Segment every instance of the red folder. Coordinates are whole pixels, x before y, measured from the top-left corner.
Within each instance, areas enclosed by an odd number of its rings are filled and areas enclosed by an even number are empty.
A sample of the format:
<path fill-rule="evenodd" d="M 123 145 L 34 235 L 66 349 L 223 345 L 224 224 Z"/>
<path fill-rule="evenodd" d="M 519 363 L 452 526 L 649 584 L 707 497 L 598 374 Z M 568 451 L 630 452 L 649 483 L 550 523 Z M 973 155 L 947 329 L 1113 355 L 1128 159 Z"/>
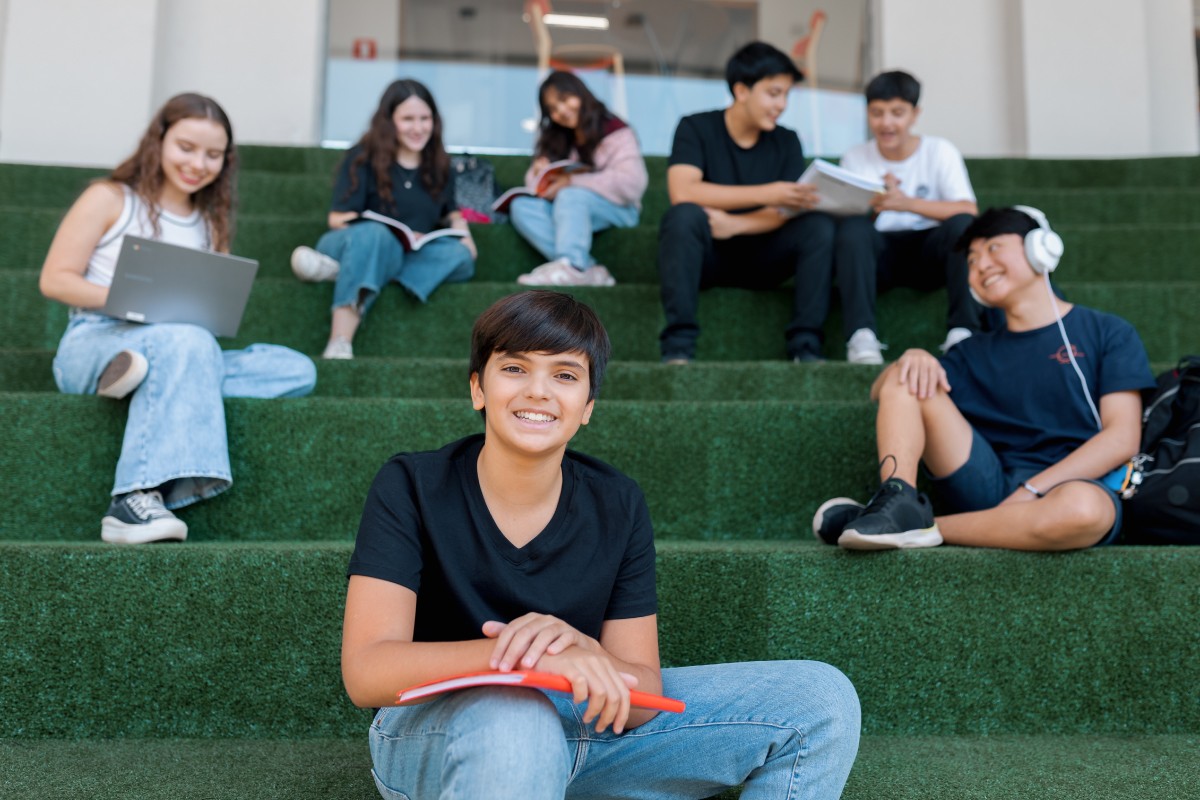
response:
<path fill-rule="evenodd" d="M 489 685 L 518 686 L 541 689 L 570 694 L 572 690 L 569 681 L 562 675 L 531 671 L 484 671 L 453 676 L 432 681 L 401 690 L 397 696 L 397 705 L 405 705 L 431 696 L 464 688 Z M 636 707 L 678 713 L 685 711 L 686 704 L 682 701 L 631 689 L 630 696 L 631 704 Z"/>

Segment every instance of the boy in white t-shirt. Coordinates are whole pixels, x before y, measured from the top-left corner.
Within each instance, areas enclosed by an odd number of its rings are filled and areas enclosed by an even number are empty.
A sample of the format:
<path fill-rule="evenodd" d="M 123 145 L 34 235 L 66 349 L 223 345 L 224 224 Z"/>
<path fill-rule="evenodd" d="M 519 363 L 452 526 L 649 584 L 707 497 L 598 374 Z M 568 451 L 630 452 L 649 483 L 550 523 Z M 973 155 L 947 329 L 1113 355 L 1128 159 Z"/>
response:
<path fill-rule="evenodd" d="M 962 156 L 953 144 L 942 138 L 912 133 L 919 115 L 920 82 L 906 72 L 892 71 L 875 76 L 866 87 L 868 125 L 873 138 L 845 152 L 840 165 L 852 172 L 884 183 L 886 191 L 875 198 L 873 215 L 846 218 L 840 223 L 836 241 L 835 267 L 846 319 L 845 330 L 852 331 L 847 346 L 847 360 L 853 363 L 883 364 L 882 347 L 876 335 L 875 306 L 876 293 L 899 285 L 928 290 L 946 286 L 949 302 L 946 338 L 941 347 L 944 352 L 980 329 L 982 309 L 969 295 L 965 257 L 954 245 L 979 210 Z"/>

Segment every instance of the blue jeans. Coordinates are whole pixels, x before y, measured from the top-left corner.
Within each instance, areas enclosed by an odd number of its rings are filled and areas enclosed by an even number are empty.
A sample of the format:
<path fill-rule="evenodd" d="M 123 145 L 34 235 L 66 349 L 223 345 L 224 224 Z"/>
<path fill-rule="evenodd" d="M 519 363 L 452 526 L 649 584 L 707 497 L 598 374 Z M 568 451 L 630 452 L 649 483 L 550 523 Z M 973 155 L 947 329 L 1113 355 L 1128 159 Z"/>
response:
<path fill-rule="evenodd" d="M 215 338 L 204 328 L 189 324 L 134 324 L 91 312 L 74 312 L 60 343 L 52 366 L 56 382 L 61 392 L 72 394 L 94 394 L 100 374 L 115 355 L 125 349 L 137 351 L 147 358 L 149 368 L 145 380 L 132 394 L 112 495 L 163 486 L 165 505 L 176 509 L 220 493 L 232 484 L 226 436 L 223 397 L 275 398 L 304 396 L 312 391 L 316 382 L 316 368 L 309 357 L 283 346 L 256 343 L 243 350 L 222 352 Z"/>
<path fill-rule="evenodd" d="M 577 268 L 584 269 L 596 263 L 590 252 L 594 233 L 612 227 L 633 227 L 638 223 L 639 211 L 635 206 L 620 206 L 588 189 L 567 186 L 560 190 L 553 201 L 524 196 L 516 198 L 510 206 L 511 223 L 523 237 L 548 260 L 564 258 Z"/>
<path fill-rule="evenodd" d="M 318 241 L 316 250 L 340 262 L 340 269 L 335 283 L 333 307 L 356 306 L 364 317 L 383 286 L 394 280 L 423 303 L 442 283 L 468 281 L 474 274 L 474 261 L 465 246 L 459 241 L 451 239 L 438 239 L 416 251 L 406 253 L 396 236 L 382 223 L 367 221 L 352 224 L 340 229 L 327 231 Z"/>
<path fill-rule="evenodd" d="M 838 798 L 857 754 L 861 712 L 854 688 L 840 672 L 825 664 L 807 661 L 781 661 L 687 667 L 662 670 L 664 693 L 688 702 L 684 714 L 662 713 L 643 725 L 622 734 L 598 733 L 581 722 L 582 708 L 573 706 L 569 697 L 516 688 L 489 687 L 460 691 L 423 705 L 379 710 L 371 727 L 370 741 L 376 784 L 385 800 L 488 797 L 556 800 L 621 797 L 633 799 L 706 798 L 744 782 L 743 800 Z"/>

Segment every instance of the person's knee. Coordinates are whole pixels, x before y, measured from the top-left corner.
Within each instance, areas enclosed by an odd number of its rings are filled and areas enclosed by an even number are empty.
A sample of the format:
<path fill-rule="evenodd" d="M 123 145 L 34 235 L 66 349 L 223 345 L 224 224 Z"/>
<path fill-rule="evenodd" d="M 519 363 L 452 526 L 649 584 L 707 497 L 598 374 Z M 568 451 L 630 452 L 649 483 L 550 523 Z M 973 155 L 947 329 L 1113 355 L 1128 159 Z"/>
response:
<path fill-rule="evenodd" d="M 868 216 L 860 216 L 844 217 L 836 223 L 836 229 L 834 233 L 835 244 L 840 247 L 851 246 L 869 246 L 875 233 L 874 223 Z"/>
<path fill-rule="evenodd" d="M 711 236 L 711 229 L 705 209 L 696 203 L 681 203 L 672 206 L 665 212 L 660 223 L 659 234 L 660 241 L 669 241 L 677 237 L 692 236 L 707 237 Z"/>
<path fill-rule="evenodd" d="M 582 187 L 570 186 L 566 186 L 558 191 L 553 202 L 553 206 L 556 212 L 565 209 L 573 209 L 584 205 L 590 200 L 589 195 L 594 194 L 589 190 Z"/>
<path fill-rule="evenodd" d="M 942 231 L 949 241 L 949 244 L 953 247 L 964 232 L 975 219 L 973 215 L 965 213 L 957 214 L 943 221 L 940 225 Z"/>
<path fill-rule="evenodd" d="M 1111 528 L 1115 521 L 1116 510 L 1111 496 L 1101 487 L 1085 481 L 1071 481 L 1053 488 L 1041 502 L 1052 506 L 1052 513 L 1042 514 L 1032 533 L 1045 550 L 1066 550 L 1090 547 L 1100 540 Z"/>
<path fill-rule="evenodd" d="M 825 729 L 828 738 L 842 746 L 856 749 L 861 731 L 861 707 L 857 692 L 849 678 L 837 668 L 823 662 L 811 661 L 788 662 L 793 667 L 799 696 L 804 696 L 819 725 Z"/>
<path fill-rule="evenodd" d="M 211 332 L 201 326 L 185 323 L 161 323 L 149 327 L 144 345 L 141 349 L 150 362 L 151 368 L 165 356 L 177 360 L 191 369 L 207 364 L 223 364 L 223 357 L 219 344 Z"/>
<path fill-rule="evenodd" d="M 524 792 L 529 783 L 553 784 L 560 779 L 565 786 L 568 767 L 565 736 L 556 708 L 545 695 L 523 689 L 491 688 L 460 693 L 476 695 L 463 700 L 461 706 L 454 711 L 454 733 L 448 743 L 447 757 L 482 775 L 504 776 L 505 791 L 497 791 L 497 796 L 527 796 L 510 791 Z"/>

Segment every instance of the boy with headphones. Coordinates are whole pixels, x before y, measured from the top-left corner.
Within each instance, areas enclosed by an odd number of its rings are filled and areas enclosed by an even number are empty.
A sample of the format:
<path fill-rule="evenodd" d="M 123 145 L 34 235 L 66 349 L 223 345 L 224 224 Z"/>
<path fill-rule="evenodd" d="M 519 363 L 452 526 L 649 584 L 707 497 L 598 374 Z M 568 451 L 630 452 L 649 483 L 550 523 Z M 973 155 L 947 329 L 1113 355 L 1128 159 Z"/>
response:
<path fill-rule="evenodd" d="M 967 227 L 957 245 L 967 252 L 970 288 L 980 303 L 1005 311 L 1007 327 L 965 339 L 939 360 L 926 351 L 911 349 L 879 375 L 870 392 L 878 403 L 877 440 L 882 486 L 866 506 L 844 497 L 823 503 L 813 520 L 814 532 L 822 541 L 849 549 L 870 550 L 935 546 L 942 543 L 1030 550 L 1069 550 L 1113 542 L 1119 531 L 1122 511 L 1117 495 L 1106 483 L 1138 450 L 1141 428 L 1140 390 L 1154 386 L 1145 350 L 1133 326 L 1118 317 L 1062 301 L 1051 292 L 1049 278 L 1063 252 L 1062 242 L 1039 210 L 1021 206 L 986 211 Z M 950 515 L 934 517 L 929 499 L 914 488 L 921 463 Z"/>

